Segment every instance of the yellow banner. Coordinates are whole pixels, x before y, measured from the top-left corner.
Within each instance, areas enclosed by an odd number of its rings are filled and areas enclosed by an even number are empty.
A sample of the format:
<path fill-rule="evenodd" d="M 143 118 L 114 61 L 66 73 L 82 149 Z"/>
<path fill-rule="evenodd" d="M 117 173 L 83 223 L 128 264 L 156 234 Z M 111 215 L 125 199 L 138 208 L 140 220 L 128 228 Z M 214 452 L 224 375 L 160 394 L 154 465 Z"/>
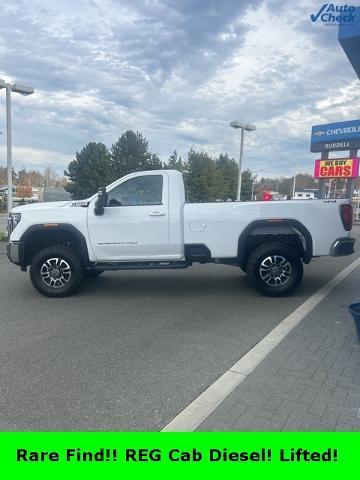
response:
<path fill-rule="evenodd" d="M 314 178 L 354 178 L 358 176 L 359 164 L 358 158 L 341 158 L 343 159 L 320 160 L 316 160 L 315 165 L 315 169 Z"/>

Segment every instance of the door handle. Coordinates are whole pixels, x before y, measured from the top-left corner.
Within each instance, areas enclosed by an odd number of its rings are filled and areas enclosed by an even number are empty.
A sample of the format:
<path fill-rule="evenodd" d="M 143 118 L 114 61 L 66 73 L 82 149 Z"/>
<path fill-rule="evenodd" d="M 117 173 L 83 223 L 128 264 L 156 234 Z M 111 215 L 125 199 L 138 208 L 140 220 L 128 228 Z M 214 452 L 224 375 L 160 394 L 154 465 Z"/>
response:
<path fill-rule="evenodd" d="M 155 211 L 151 213 L 150 212 L 149 216 L 165 216 L 165 213 L 164 212 L 156 211 Z"/>

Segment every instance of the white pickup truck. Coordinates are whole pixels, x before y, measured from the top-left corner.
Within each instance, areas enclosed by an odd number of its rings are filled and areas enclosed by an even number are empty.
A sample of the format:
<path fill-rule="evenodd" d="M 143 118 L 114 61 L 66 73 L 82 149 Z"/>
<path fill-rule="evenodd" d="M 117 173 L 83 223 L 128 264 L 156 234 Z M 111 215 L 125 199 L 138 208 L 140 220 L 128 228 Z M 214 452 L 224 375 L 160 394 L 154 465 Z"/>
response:
<path fill-rule="evenodd" d="M 99 190 L 98 194 L 86 200 L 48 203 L 16 207 L 9 214 L 7 251 L 10 261 L 18 265 L 25 271 L 30 265 L 30 276 L 35 289 L 49 297 L 62 297 L 72 294 L 79 287 L 84 276 L 95 277 L 107 270 L 152 269 L 177 269 L 189 267 L 195 262 L 224 264 L 240 267 L 260 291 L 271 296 L 285 295 L 295 289 L 302 279 L 304 265 L 310 262 L 312 258 L 327 255 L 337 256 L 353 254 L 354 240 L 349 233 L 352 227 L 352 208 L 348 200 L 334 199 L 279 201 L 206 203 L 192 204 L 186 202 L 183 178 L 179 171 L 161 170 L 132 173 Z"/>

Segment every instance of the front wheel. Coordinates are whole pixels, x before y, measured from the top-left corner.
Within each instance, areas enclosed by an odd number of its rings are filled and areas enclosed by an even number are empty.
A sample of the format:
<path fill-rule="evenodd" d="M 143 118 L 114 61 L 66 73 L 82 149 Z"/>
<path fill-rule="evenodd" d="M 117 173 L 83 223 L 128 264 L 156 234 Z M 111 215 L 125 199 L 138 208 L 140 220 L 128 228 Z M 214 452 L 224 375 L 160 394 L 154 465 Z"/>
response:
<path fill-rule="evenodd" d="M 279 243 L 269 243 L 257 247 L 250 255 L 247 264 L 247 273 L 249 278 L 259 291 L 267 295 L 273 297 L 286 295 L 291 292 L 300 284 L 303 274 L 303 266 L 301 258 L 297 251 L 287 245 Z"/>
<path fill-rule="evenodd" d="M 30 276 L 33 286 L 42 294 L 49 297 L 65 297 L 74 293 L 79 287 L 84 275 L 84 269 L 78 254 L 69 248 L 62 246 L 52 246 L 39 251 L 34 257 L 31 263 L 30 270 Z"/>

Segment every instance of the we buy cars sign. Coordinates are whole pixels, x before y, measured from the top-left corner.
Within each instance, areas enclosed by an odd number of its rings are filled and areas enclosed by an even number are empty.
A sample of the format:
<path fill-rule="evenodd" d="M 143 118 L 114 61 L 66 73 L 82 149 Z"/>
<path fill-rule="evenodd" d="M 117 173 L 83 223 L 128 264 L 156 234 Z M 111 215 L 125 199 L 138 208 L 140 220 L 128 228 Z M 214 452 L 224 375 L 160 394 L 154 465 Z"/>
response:
<path fill-rule="evenodd" d="M 325 178 L 357 178 L 359 171 L 359 160 L 358 156 L 353 158 L 344 158 L 321 160 L 323 159 L 316 160 L 315 163 L 314 178 L 318 179 Z"/>

